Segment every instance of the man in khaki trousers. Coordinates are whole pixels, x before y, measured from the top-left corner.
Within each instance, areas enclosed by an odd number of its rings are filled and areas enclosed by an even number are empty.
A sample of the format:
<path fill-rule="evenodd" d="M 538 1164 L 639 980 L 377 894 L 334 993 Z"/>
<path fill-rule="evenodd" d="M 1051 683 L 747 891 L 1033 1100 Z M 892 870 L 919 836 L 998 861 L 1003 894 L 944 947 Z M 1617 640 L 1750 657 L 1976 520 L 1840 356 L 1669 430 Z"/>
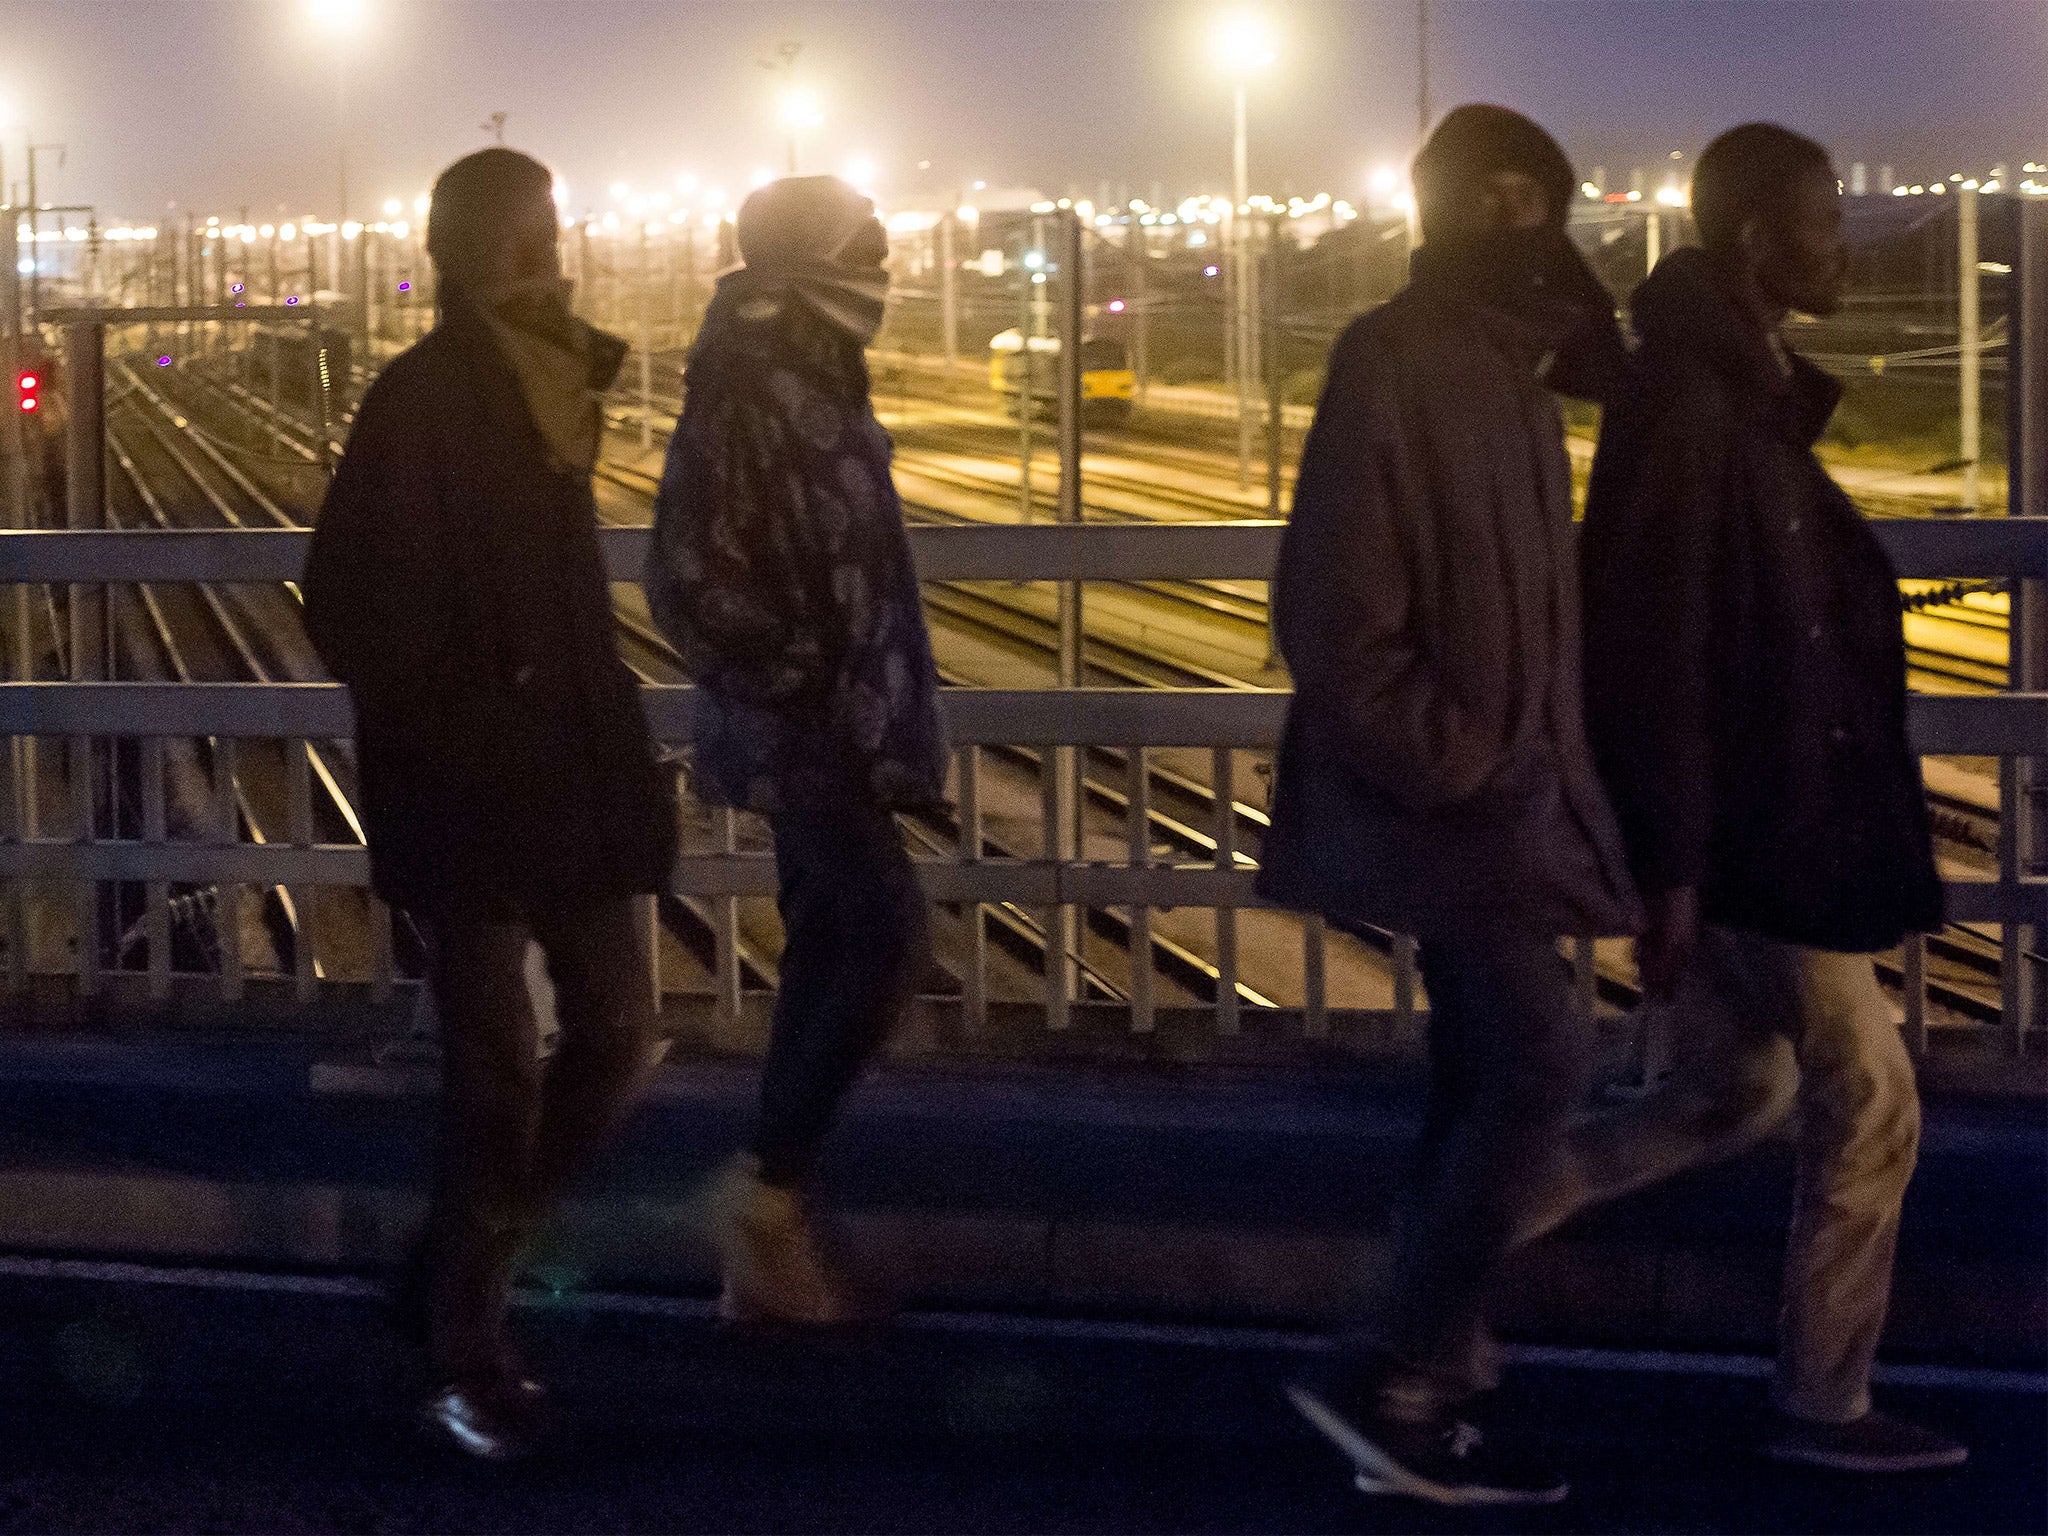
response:
<path fill-rule="evenodd" d="M 1593 473 L 1582 545 L 1588 729 L 1649 917 L 1638 953 L 1646 989 L 1673 1032 L 1678 1069 L 1649 1100 L 1581 1126 L 1568 1142 L 1564 1176 L 1525 1236 L 1555 1225 L 1576 1210 L 1750 1145 L 1798 1107 L 1800 1131 L 1773 1420 L 1763 1449 L 1778 1459 L 1867 1473 L 1960 1464 L 1964 1446 L 1873 1410 L 1868 1382 L 1888 1303 L 1903 1195 L 1915 1165 L 1920 1119 L 1914 1071 L 1871 958 L 1943 919 L 1918 763 L 1905 738 L 1905 658 L 1896 575 L 1880 545 L 1812 451 L 1840 399 L 1840 386 L 1783 341 L 1787 313 L 1829 314 L 1840 306 L 1848 264 L 1836 176 L 1824 147 L 1772 124 L 1750 124 L 1721 135 L 1699 159 L 1691 206 L 1703 245 L 1669 255 L 1633 296 L 1637 381 L 1608 412 Z"/>

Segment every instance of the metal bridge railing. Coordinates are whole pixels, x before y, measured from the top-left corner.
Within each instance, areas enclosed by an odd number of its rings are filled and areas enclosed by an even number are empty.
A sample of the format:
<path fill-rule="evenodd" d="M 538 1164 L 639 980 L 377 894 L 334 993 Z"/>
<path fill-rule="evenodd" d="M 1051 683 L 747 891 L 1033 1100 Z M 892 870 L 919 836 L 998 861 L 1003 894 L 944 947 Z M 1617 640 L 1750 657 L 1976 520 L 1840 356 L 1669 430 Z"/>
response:
<path fill-rule="evenodd" d="M 276 889 L 311 914 L 321 889 L 362 889 L 369 870 L 360 844 L 319 841 L 311 808 L 321 746 L 353 731 L 346 692 L 333 684 L 16 681 L 0 684 L 0 733 L 13 738 L 0 857 L 7 985 L 17 990 L 53 977 L 82 996 L 120 985 L 163 999 L 178 985 L 209 987 L 230 1001 L 244 994 L 244 921 L 217 922 L 221 954 L 197 982 L 172 976 L 173 888 L 214 888 L 238 914 L 244 890 Z M 968 1038 L 988 1021 L 986 906 L 1042 912 L 1066 961 L 1045 965 L 1044 1022 L 1055 1031 L 1071 1024 L 1079 1001 L 1076 911 L 1124 910 L 1135 954 L 1147 954 L 1152 914 L 1172 907 L 1215 910 L 1215 1030 L 1235 1034 L 1260 1007 L 1239 983 L 1237 914 L 1257 905 L 1239 832 L 1245 757 L 1275 745 L 1288 696 L 1276 690 L 1077 689 L 949 691 L 957 753 L 955 846 L 919 860 L 933 899 L 977 910 L 960 979 L 959 1022 Z M 2033 938 L 2048 927 L 2048 880 L 2035 862 L 2037 755 L 2048 754 L 2048 693 L 2036 691 L 2043 578 L 2048 578 L 2048 519 L 1902 520 L 1875 524 L 1904 576 L 2011 583 L 2011 689 L 1999 694 L 1915 694 L 1910 727 L 1921 754 L 1998 759 L 1999 827 L 1996 874 L 1948 882 L 1954 921 L 1997 926 L 2003 951 L 2001 1030 L 2013 1050 L 2040 1042 L 2039 964 Z M 1091 581 L 1264 579 L 1277 553 L 1277 524 L 917 526 L 911 540 L 926 581 Z M 0 582 L 91 587 L 111 583 L 274 583 L 297 578 L 307 552 L 304 531 L 0 531 Z M 1120 749 L 1126 766 L 1122 857 L 1079 856 L 1072 841 L 1046 835 L 1036 854 L 986 855 L 986 752 L 1013 749 Z M 768 857 L 741 850 L 736 817 L 722 812 L 714 819 L 715 847 L 682 857 L 674 891 L 709 908 L 718 935 L 713 984 L 718 1017 L 731 1026 L 743 1008 L 737 901 L 774 894 Z M 1150 822 L 1148 753 L 1206 751 L 1215 808 L 1208 857 L 1159 857 Z M 287 835 L 261 843 L 246 836 L 231 790 L 238 742 L 283 742 Z M 168 747 L 197 740 L 209 743 L 212 810 L 178 837 L 168 832 Z M 147 890 L 137 974 L 109 977 L 100 964 L 108 887 Z M 60 835 L 39 828 L 21 744 L 44 737 L 69 744 L 43 771 L 59 777 L 72 810 Z M 1304 1002 L 1290 1028 L 1311 1040 L 1331 1033 L 1322 925 L 1302 923 Z M 69 945 L 31 945 L 32 886 L 71 888 Z M 657 738 L 675 744 L 690 738 L 692 690 L 650 685 L 644 699 Z M 1918 941 L 1900 959 L 1909 1039 L 1927 1042 L 1928 954 Z M 636 579 L 649 537 L 644 529 L 604 529 L 601 539 L 615 579 Z M 394 980 L 390 916 L 375 905 L 364 976 L 374 995 Z M 1417 1017 L 1412 944 L 1389 944 L 1396 1027 Z M 1130 1030 L 1149 1033 L 1157 1022 L 1151 966 L 1133 963 L 1124 1007 Z M 117 836 L 103 799 L 115 760 L 107 742 L 128 753 L 129 832 Z M 331 984 L 316 971 L 312 944 L 293 944 L 289 987 L 303 1001 Z M 1072 814 L 1053 773 L 1043 773 L 1042 831 Z M 1589 1007 L 1594 980 L 1591 945 L 1581 945 L 1579 974 Z"/>

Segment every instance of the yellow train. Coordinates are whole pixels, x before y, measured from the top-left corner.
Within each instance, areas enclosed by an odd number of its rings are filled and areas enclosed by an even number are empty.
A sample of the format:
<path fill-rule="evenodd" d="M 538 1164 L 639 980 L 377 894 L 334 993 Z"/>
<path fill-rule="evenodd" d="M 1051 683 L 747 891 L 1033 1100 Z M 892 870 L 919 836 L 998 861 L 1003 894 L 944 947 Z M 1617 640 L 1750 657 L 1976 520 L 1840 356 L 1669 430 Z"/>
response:
<path fill-rule="evenodd" d="M 1099 337 L 1084 339 L 1081 345 L 1081 406 L 1084 425 L 1117 427 L 1129 419 L 1135 392 L 1135 377 L 1123 342 Z M 1013 328 L 995 335 L 990 342 L 990 387 L 1015 411 L 1024 392 L 1024 346 L 1019 329 Z M 1029 340 L 1030 392 L 1035 410 L 1043 415 L 1057 411 L 1060 340 L 1055 337 L 1034 336 Z"/>

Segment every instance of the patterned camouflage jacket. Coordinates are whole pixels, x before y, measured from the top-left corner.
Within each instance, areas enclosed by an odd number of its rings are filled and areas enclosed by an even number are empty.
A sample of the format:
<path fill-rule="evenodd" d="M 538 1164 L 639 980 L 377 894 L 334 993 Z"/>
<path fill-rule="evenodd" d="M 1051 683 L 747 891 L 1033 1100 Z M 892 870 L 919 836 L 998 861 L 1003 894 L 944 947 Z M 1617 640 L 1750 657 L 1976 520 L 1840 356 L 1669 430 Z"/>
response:
<path fill-rule="evenodd" d="M 715 300 L 688 366 L 686 403 L 668 450 L 645 583 L 654 618 L 701 689 L 692 780 L 700 799 L 767 813 L 853 791 L 897 809 L 942 802 L 948 753 L 936 692 L 936 670 L 890 465 L 891 441 L 871 409 L 860 344 L 798 304 L 764 320 L 745 320 L 734 303 Z"/>

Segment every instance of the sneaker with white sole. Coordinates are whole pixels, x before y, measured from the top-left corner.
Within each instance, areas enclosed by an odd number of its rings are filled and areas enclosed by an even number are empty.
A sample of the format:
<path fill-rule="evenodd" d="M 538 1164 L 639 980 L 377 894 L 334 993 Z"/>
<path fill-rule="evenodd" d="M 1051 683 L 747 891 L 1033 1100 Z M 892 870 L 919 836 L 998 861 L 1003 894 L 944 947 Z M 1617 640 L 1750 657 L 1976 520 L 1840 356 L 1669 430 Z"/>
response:
<path fill-rule="evenodd" d="M 1960 1466 L 1968 1460 L 1968 1447 L 1932 1430 L 1899 1420 L 1873 1409 L 1857 1419 L 1840 1425 L 1777 1412 L 1773 1430 L 1762 1450 L 1771 1459 L 1849 1473 L 1891 1474 L 1927 1471 Z"/>
<path fill-rule="evenodd" d="M 1395 1419 L 1376 1411 L 1367 1399 L 1356 1401 L 1300 1384 L 1288 1387 L 1288 1398 L 1305 1419 L 1342 1451 L 1355 1467 L 1355 1487 L 1367 1494 L 1405 1497 L 1451 1507 L 1551 1505 L 1562 1501 L 1569 1494 L 1569 1484 L 1539 1460 L 1490 1440 L 1478 1426 L 1455 1415 L 1419 1423 Z"/>

